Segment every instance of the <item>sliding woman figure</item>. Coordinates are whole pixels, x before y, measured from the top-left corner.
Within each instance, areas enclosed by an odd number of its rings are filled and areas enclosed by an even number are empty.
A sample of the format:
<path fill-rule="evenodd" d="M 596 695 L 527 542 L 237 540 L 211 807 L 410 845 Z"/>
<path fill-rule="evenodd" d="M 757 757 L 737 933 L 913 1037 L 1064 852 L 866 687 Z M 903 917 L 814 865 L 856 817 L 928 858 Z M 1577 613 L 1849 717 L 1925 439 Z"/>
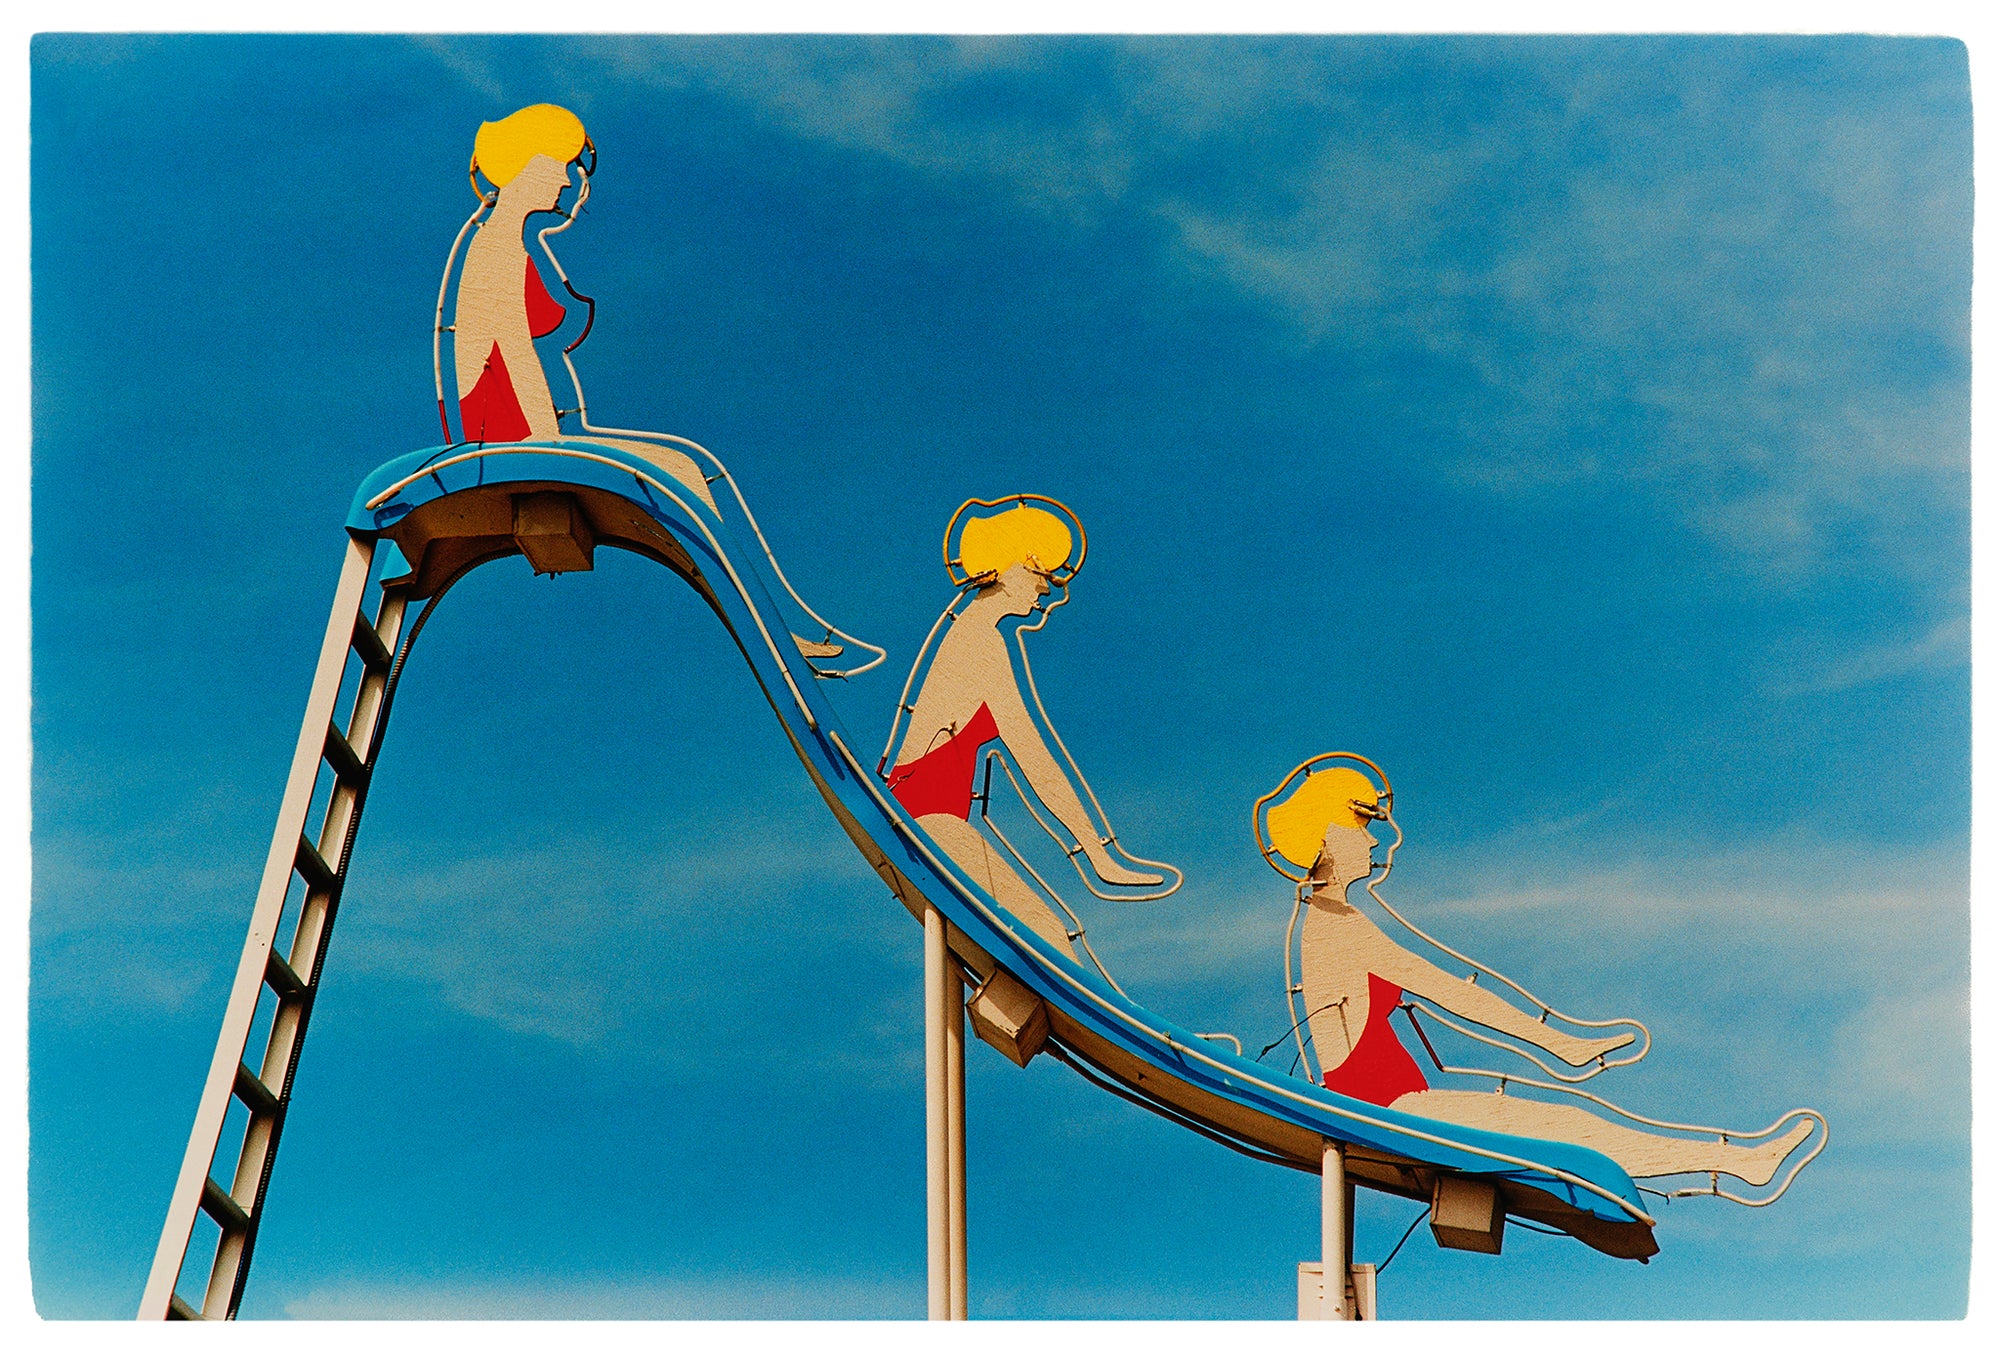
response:
<path fill-rule="evenodd" d="M 883 759 L 888 790 L 943 851 L 1014 915 L 1073 959 L 1082 928 L 1068 929 L 1048 902 L 1011 865 L 1012 848 L 971 825 L 981 751 L 996 743 L 1019 769 L 1024 800 L 1030 796 L 1069 837 L 1062 846 L 1093 893 L 1107 899 L 1154 900 L 1177 890 L 1181 874 L 1169 865 L 1133 857 L 1122 848 L 1061 739 L 1031 716 L 1028 696 L 1046 723 L 1020 634 L 1038 629 L 1064 601 L 1087 550 L 1082 525 L 1062 503 L 1040 495 L 1017 495 L 994 501 L 968 500 L 954 515 L 945 533 L 946 566 L 958 591 L 914 665 Z M 1144 892 L 1103 894 L 1092 882 Z M 920 675 L 923 681 L 913 705 L 908 698 Z M 1014 647 L 1002 630 L 1012 624 Z"/>
<path fill-rule="evenodd" d="M 1304 915 L 1298 946 L 1305 1018 L 1326 1088 L 1360 1101 L 1458 1125 L 1585 1146 L 1607 1155 L 1635 1178 L 1691 1173 L 1726 1174 L 1762 1187 L 1825 1119 L 1805 1108 L 1786 1114 L 1761 1132 L 1739 1133 L 1643 1118 L 1571 1086 L 1644 1055 L 1645 1045 L 1614 1061 L 1646 1032 L 1632 1020 L 1586 1022 L 1558 1014 L 1512 982 L 1418 931 L 1375 892 L 1403 839 L 1392 814 L 1392 794 L 1378 767 L 1354 754 L 1326 754 L 1299 766 L 1254 810 L 1260 849 L 1272 866 L 1300 885 L 1298 904 Z M 1419 1013 L 1536 1063 L 1553 1081 L 1489 1071 L 1452 1070 L 1433 1059 L 1434 1069 L 1577 1096 L 1613 1114 L 1506 1092 L 1435 1088 L 1389 1020 L 1398 1009 Z M 1472 978 L 1448 972 L 1394 940 L 1349 899 L 1349 887 L 1361 881 L 1383 909 L 1425 941 L 1476 969 Z M 1568 1069 L 1552 1067 L 1528 1051 L 1450 1021 L 1435 1009 L 1553 1057 Z M 1375 825 L 1385 825 L 1396 836 L 1383 862 L 1374 861 Z M 1535 1006 L 1526 1012 L 1499 991 L 1504 988 Z M 1659 1133 L 1661 1129 L 1705 1133 L 1707 1140 Z M 1826 1144 L 1824 1135 L 1793 1171 L 1793 1175 Z"/>

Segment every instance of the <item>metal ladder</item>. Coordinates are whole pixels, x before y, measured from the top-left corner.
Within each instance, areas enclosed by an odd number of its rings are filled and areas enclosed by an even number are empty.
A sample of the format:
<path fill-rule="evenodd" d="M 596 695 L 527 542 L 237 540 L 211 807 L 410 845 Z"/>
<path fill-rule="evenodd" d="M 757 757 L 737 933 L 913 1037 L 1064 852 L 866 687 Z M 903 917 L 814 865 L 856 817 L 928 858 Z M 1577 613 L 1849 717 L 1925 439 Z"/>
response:
<path fill-rule="evenodd" d="M 302 1047 L 386 715 L 392 665 L 408 602 L 406 588 L 383 588 L 372 622 L 363 611 L 377 544 L 351 535 L 261 885 L 191 1135 L 138 1313 L 140 1319 L 234 1319 L 240 1304 Z M 199 1220 L 205 1216 L 217 1230 L 205 1291 L 197 1306 L 177 1291 Z M 233 1118 L 242 1126 L 234 1171 L 226 1186 L 212 1175 Z M 259 1065 L 253 1070 L 244 1058 L 261 1012 L 267 1011 L 268 1031 Z M 305 833 L 325 769 L 332 779 L 316 835 Z M 359 676 L 344 725 L 335 718 L 350 669 L 358 664 Z"/>

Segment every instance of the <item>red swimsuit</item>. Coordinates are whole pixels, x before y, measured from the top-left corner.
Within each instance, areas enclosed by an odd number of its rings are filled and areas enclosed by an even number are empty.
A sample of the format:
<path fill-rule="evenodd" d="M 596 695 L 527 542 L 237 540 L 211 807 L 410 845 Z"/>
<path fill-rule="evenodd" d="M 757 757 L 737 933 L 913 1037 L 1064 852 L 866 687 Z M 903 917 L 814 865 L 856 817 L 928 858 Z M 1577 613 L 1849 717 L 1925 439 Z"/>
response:
<path fill-rule="evenodd" d="M 1385 1108 L 1406 1093 L 1428 1090 L 1429 1086 L 1418 1066 L 1389 1025 L 1389 1015 L 1401 1001 L 1402 988 L 1371 973 L 1369 977 L 1369 1009 L 1362 1033 L 1344 1061 L 1335 1069 L 1324 1073 L 1323 1082 L 1330 1090 Z"/>
<path fill-rule="evenodd" d="M 530 436 L 531 428 L 523 412 L 504 359 L 496 341 L 474 386 L 461 400 L 461 432 L 464 441 L 498 443 L 522 441 Z M 524 256 L 523 302 L 530 334 L 536 339 L 547 335 L 560 327 L 567 312 L 564 307 L 550 296 L 531 259 Z"/>
<path fill-rule="evenodd" d="M 987 705 L 983 702 L 970 720 L 951 737 L 911 762 L 896 765 L 889 773 L 889 790 L 912 816 L 943 813 L 969 821 L 973 785 L 979 751 L 984 744 L 999 737 L 997 725 Z"/>

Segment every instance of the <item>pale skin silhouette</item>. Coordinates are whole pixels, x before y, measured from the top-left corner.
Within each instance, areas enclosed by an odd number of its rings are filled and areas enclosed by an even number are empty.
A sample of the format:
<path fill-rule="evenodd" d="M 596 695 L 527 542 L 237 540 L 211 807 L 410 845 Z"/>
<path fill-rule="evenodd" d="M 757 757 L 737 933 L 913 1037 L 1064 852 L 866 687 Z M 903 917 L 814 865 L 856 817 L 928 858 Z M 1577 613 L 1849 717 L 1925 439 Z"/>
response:
<path fill-rule="evenodd" d="M 712 494 L 693 458 L 675 448 L 634 439 L 589 434 L 573 437 L 562 433 L 549 383 L 536 350 L 523 299 L 523 282 L 529 259 L 524 237 L 528 217 L 556 211 L 563 192 L 572 185 L 568 166 L 545 154 L 536 154 L 498 192 L 494 205 L 468 245 L 459 281 L 453 335 L 454 370 L 460 395 L 471 392 L 496 344 L 529 429 L 528 441 L 579 442 L 615 447 L 639 455 L 666 472 L 714 510 Z"/>
<path fill-rule="evenodd" d="M 1301 935 L 1302 977 L 1313 1045 L 1325 1070 L 1338 1069 L 1369 1022 L 1370 973 L 1458 1016 L 1521 1041 L 1579 1068 L 1634 1041 L 1632 1033 L 1593 1039 L 1562 1032 L 1467 979 L 1450 974 L 1397 944 L 1347 899 L 1348 887 L 1369 877 L 1376 838 L 1367 828 L 1333 823 L 1326 831 L 1324 846 L 1308 880 L 1313 888 Z M 1774 1138 L 1755 1144 L 1726 1144 L 1655 1134 L 1610 1121 L 1580 1107 L 1491 1092 L 1431 1089 L 1405 1093 L 1390 1104 L 1395 1110 L 1481 1129 L 1582 1145 L 1605 1154 L 1634 1177 L 1718 1171 L 1759 1186 L 1769 1182 L 1787 1156 L 1811 1134 L 1812 1122 L 1803 1117 Z"/>
<path fill-rule="evenodd" d="M 1098 879 L 1110 885 L 1157 886 L 1164 878 L 1129 868 L 1115 861 L 1099 840 L 1099 832 L 1027 710 L 1013 669 L 1008 644 L 1000 629 L 1006 618 L 1026 617 L 1051 590 L 1050 576 L 1029 562 L 1010 565 L 966 603 L 941 640 L 911 714 L 907 733 L 895 759 L 898 768 L 916 761 L 970 725 L 983 704 L 990 713 L 1002 744 L 1031 790 L 1082 848 L 1083 855 Z M 945 812 L 919 815 L 918 822 L 941 848 L 1029 927 L 1073 958 L 1077 955 L 1058 916 L 1004 859 L 1003 851 L 965 821 Z"/>

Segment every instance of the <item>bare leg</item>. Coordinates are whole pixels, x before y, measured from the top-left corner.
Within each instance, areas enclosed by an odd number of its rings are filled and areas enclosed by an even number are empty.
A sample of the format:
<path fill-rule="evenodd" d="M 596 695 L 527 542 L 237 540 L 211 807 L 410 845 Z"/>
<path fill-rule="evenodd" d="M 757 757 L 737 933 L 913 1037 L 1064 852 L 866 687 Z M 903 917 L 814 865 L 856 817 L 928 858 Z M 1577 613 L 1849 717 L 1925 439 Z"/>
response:
<path fill-rule="evenodd" d="M 1721 1172 L 1759 1186 L 1769 1182 L 1786 1157 L 1809 1136 L 1813 1123 L 1805 1117 L 1770 1140 L 1750 1145 L 1726 1144 L 1651 1133 L 1609 1121 L 1579 1107 L 1475 1091 L 1431 1090 L 1403 1095 L 1393 1105 L 1396 1110 L 1483 1129 L 1586 1146 L 1603 1153 L 1635 1178 L 1680 1173 Z"/>
<path fill-rule="evenodd" d="M 920 817 L 918 822 L 957 865 L 994 896 L 1006 909 L 1073 960 L 1077 956 L 1062 922 L 1041 896 L 1026 884 L 985 837 L 966 822 L 948 814 L 935 813 Z"/>
<path fill-rule="evenodd" d="M 667 473 L 695 494 L 713 511 L 717 508 L 709 487 L 701 471 L 691 456 L 674 446 L 626 438 L 585 434 L 565 435 L 558 442 L 585 442 L 618 448 L 641 457 Z"/>

